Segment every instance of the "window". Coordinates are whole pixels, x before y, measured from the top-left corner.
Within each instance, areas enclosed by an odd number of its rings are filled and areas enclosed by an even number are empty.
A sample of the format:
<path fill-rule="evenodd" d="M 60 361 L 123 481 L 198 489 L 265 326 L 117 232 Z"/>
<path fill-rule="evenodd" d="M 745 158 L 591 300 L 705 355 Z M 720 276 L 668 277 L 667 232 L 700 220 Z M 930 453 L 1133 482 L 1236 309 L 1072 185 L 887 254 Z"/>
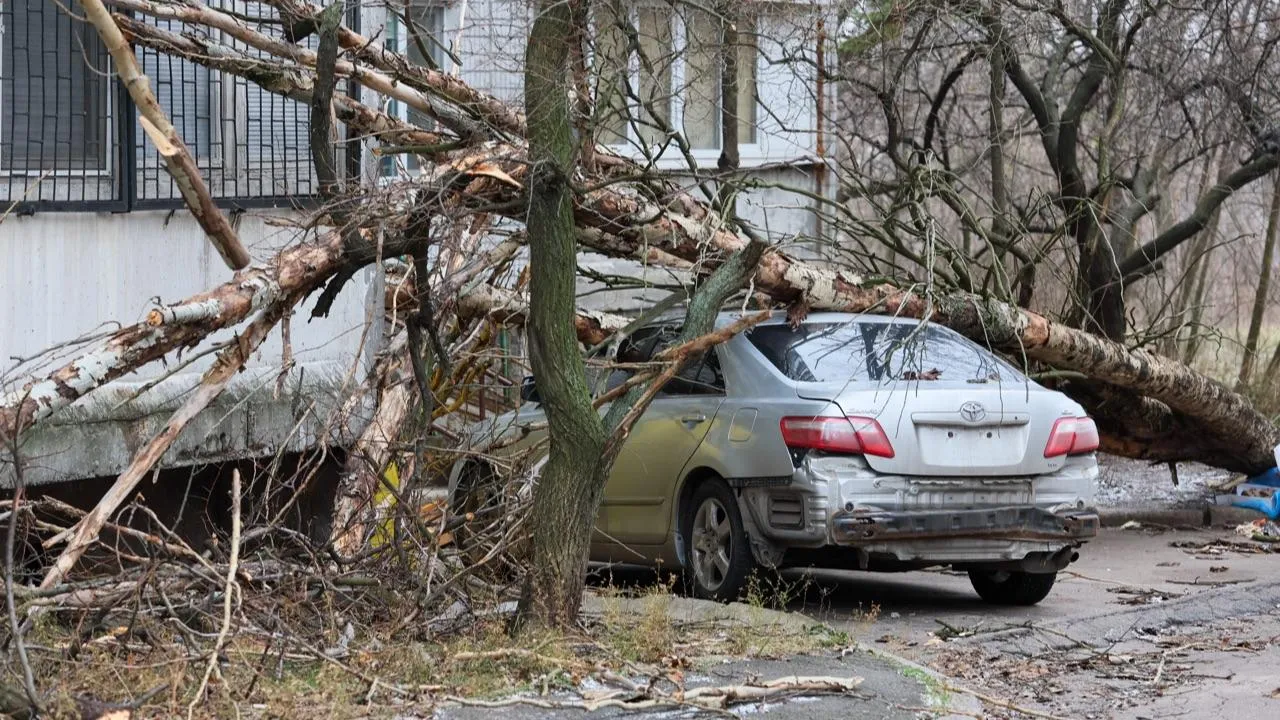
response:
<path fill-rule="evenodd" d="M 900 380 L 921 380 L 981 383 L 990 381 L 1021 382 L 1026 378 L 1011 366 L 991 353 L 949 330 L 937 326 L 912 323 L 852 322 L 848 323 L 807 323 L 793 329 L 788 325 L 763 325 L 748 331 L 747 338 L 774 366 L 790 379 L 805 382 L 890 382 Z"/>
<path fill-rule="evenodd" d="M 73 4 L 39 0 L 0 0 L 0 203 L 17 202 L 32 209 L 97 210 L 123 211 L 144 207 L 172 207 L 181 203 L 181 194 L 147 134 L 142 131 L 133 103 L 114 75 L 109 56 L 94 27 L 78 17 Z M 212 71 L 202 65 L 139 45 L 134 51 L 156 97 L 194 157 L 213 196 L 243 204 L 256 201 L 278 205 L 278 198 L 307 196 L 315 191 L 308 139 L 309 105 L 274 94 L 244 79 Z M 178 21 L 141 15 L 139 19 L 169 33 L 190 33 L 196 29 Z M 251 55 L 262 54 L 229 37 L 216 39 Z M 211 0 L 217 7 L 236 7 L 243 0 Z M 303 42 L 312 49 L 318 40 L 312 35 Z"/>
<path fill-rule="evenodd" d="M 716 351 L 713 349 L 702 356 L 691 360 L 678 374 L 662 388 L 661 395 L 671 395 L 724 394 L 725 384 Z M 616 358 L 619 363 L 638 364 L 650 362 L 654 356 L 673 345 L 679 337 L 681 327 L 674 325 L 662 325 L 642 328 L 621 343 Z M 620 369 L 611 374 L 607 384 L 608 390 L 621 384 L 632 374 L 632 370 Z"/>
<path fill-rule="evenodd" d="M 109 90 L 112 82 L 108 55 L 94 28 L 71 17 L 55 3 L 44 0 L 5 0 L 0 6 L 0 169 L 8 172 L 36 174 L 57 170 L 106 170 L 111 157 L 108 130 Z"/>
<path fill-rule="evenodd" d="M 445 8 L 439 0 L 393 0 L 388 5 L 387 46 L 406 54 L 413 64 L 429 67 L 445 68 L 448 58 L 445 48 Z M 406 106 L 398 100 L 392 100 L 389 105 L 389 113 L 424 129 L 435 129 L 435 122 L 423 112 Z M 408 154 L 401 156 L 388 156 L 383 159 L 383 175 L 395 174 L 397 162 L 402 162 L 408 170 L 417 170 L 421 164 L 417 155 Z"/>
<path fill-rule="evenodd" d="M 721 109 L 721 69 L 718 54 L 718 43 L 704 41 L 720 37 L 720 19 L 706 12 L 697 10 L 687 13 L 686 36 L 689 40 L 686 53 L 683 130 L 692 147 L 720 149 L 722 128 Z M 755 96 L 756 90 L 756 52 L 753 22 L 740 23 L 736 50 L 738 91 L 736 113 L 739 144 L 754 144 L 756 140 Z"/>
<path fill-rule="evenodd" d="M 720 43 L 722 19 L 707 11 L 683 5 L 674 12 L 669 4 L 602 2 L 595 6 L 594 64 L 598 139 L 605 144 L 633 144 L 659 150 L 667 144 L 666 128 L 679 129 L 693 150 L 719 150 L 722 144 Z M 756 20 L 746 11 L 737 23 L 738 99 L 736 112 L 740 145 L 757 143 L 756 90 L 757 71 Z"/>

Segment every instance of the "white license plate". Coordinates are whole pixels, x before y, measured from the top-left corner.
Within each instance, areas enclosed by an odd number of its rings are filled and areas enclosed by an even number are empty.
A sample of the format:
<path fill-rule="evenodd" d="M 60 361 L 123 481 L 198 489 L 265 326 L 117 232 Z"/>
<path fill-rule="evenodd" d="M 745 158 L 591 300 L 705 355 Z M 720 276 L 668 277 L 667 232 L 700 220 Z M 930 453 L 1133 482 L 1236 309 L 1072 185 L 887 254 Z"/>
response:
<path fill-rule="evenodd" d="M 1027 425 L 1009 426 L 972 427 L 921 425 L 916 427 L 916 435 L 921 457 L 926 464 L 939 467 L 971 468 L 998 467 L 1018 464 L 1023 458 L 1027 441 Z"/>

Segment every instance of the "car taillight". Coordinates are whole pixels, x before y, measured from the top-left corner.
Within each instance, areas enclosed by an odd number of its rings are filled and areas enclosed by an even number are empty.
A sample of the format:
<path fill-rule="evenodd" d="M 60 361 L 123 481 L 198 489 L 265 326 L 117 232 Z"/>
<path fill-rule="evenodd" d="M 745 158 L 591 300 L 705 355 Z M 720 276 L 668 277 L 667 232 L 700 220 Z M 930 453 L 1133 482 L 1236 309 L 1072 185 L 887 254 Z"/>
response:
<path fill-rule="evenodd" d="M 1100 444 L 1099 435 L 1095 422 L 1086 416 L 1077 418 L 1062 418 L 1056 421 L 1051 431 L 1044 452 L 1046 458 L 1068 455 L 1084 454 L 1097 450 Z"/>
<path fill-rule="evenodd" d="M 894 450 L 882 428 L 875 419 L 862 417 L 785 417 L 779 422 L 784 442 L 790 449 L 810 449 L 836 453 L 873 455 L 888 458 L 894 457 Z"/>

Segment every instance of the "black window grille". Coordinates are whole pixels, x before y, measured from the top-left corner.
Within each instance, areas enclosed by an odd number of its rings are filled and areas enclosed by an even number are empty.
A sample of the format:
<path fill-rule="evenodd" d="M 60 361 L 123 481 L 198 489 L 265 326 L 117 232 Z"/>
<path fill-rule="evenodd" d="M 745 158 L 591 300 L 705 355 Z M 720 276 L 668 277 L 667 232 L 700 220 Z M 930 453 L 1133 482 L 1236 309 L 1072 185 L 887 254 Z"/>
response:
<path fill-rule="evenodd" d="M 110 59 L 94 28 L 67 12 L 76 5 L 37 0 L 4 0 L 0 5 L 0 204 L 16 204 L 19 212 L 41 210 L 124 210 L 180 206 L 181 197 L 155 148 L 139 124 L 135 106 L 114 75 Z M 139 46 L 134 50 L 157 98 L 193 155 L 214 198 L 228 207 L 283 206 L 308 203 L 318 190 L 308 142 L 309 106 L 265 91 L 247 80 Z M 169 19 L 139 18 L 172 33 L 203 35 L 205 30 Z M 219 39 L 252 56 L 266 55 L 235 41 Z M 270 24 L 275 10 L 260 3 L 258 15 Z M 348 165 L 344 142 L 336 147 L 339 168 Z M 301 44 L 314 50 L 317 40 L 313 35 Z M 216 0 L 209 4 L 230 6 L 240 0 Z M 263 32 L 278 32 L 278 25 L 263 24 Z"/>

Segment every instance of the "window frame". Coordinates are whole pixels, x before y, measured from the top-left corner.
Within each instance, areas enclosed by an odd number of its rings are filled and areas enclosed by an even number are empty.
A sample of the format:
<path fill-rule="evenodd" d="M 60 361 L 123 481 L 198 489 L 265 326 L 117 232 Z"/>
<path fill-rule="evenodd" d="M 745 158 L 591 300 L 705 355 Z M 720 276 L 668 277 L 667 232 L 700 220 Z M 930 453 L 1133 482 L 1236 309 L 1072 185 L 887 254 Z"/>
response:
<path fill-rule="evenodd" d="M 688 85 L 685 81 L 686 75 L 688 39 L 686 13 L 708 11 L 683 4 L 680 9 L 670 13 L 671 56 L 670 125 L 683 134 Z M 633 117 L 643 117 L 645 110 L 629 94 L 625 99 L 628 113 L 625 144 L 608 143 L 607 147 L 630 158 L 644 160 L 648 151 L 658 169 L 686 169 L 686 160 L 674 142 L 666 146 L 656 145 L 643 148 Z M 770 161 L 761 140 L 764 133 L 759 92 L 761 68 L 758 40 L 753 55 L 755 59 L 751 124 L 754 129 L 754 141 L 750 143 L 738 142 L 739 161 L 745 166 L 760 165 Z M 714 167 L 723 150 L 722 124 L 723 110 L 717 95 L 716 131 L 718 147 L 710 148 L 690 147 L 690 153 L 701 168 Z M 645 7 L 671 10 L 671 5 L 651 0 L 627 2 L 628 21 L 638 29 L 640 8 Z M 639 56 L 628 51 L 626 83 L 635 91 L 643 81 Z M 767 11 L 762 7 L 757 9 L 750 35 L 759 38 L 759 15 Z"/>
<path fill-rule="evenodd" d="M 418 5 L 425 9 L 439 10 L 440 16 L 440 29 L 436 42 L 447 46 L 446 37 L 452 24 L 458 24 L 457 10 L 451 0 L 389 0 L 385 9 L 384 25 L 386 36 L 385 48 L 408 57 L 411 40 L 407 29 L 403 24 L 397 12 L 403 9 L 407 10 L 410 5 Z M 388 155 L 377 159 L 377 177 L 380 182 L 388 182 L 403 172 L 412 173 L 420 172 L 421 167 L 405 163 L 405 156 Z M 388 101 L 386 112 L 401 121 L 412 124 L 409 107 L 404 103 L 393 98 Z M 433 57 L 442 71 L 453 72 L 457 69 L 445 49 L 437 47 L 440 57 Z"/>

